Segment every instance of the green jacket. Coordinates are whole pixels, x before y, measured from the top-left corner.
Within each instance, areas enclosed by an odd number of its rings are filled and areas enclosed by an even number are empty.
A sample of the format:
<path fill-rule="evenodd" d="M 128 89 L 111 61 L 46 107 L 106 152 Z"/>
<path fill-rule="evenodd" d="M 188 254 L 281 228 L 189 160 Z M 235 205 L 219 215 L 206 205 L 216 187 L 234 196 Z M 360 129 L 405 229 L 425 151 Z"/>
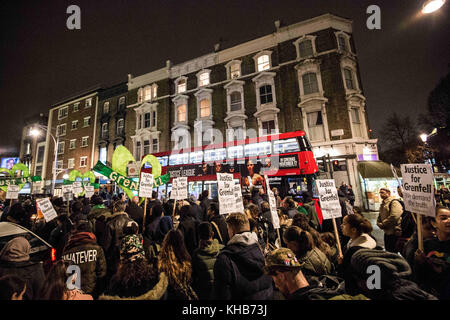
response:
<path fill-rule="evenodd" d="M 320 224 L 317 214 L 314 201 L 311 202 L 303 204 L 304 209 L 306 209 L 310 224 L 313 228 L 317 230 L 319 228 Z"/>
<path fill-rule="evenodd" d="M 298 259 L 300 263 L 305 263 L 303 267 L 303 271 L 308 274 L 317 276 L 324 275 L 332 273 L 333 268 L 329 260 L 323 252 L 319 248 L 315 247 L 309 251 L 302 257 Z"/>
<path fill-rule="evenodd" d="M 192 258 L 193 274 L 193 287 L 200 299 L 211 299 L 214 280 L 214 266 L 217 257 L 221 249 L 224 248 L 224 245 L 220 244 L 216 238 L 211 241 L 201 241 L 198 249 L 194 250 Z"/>

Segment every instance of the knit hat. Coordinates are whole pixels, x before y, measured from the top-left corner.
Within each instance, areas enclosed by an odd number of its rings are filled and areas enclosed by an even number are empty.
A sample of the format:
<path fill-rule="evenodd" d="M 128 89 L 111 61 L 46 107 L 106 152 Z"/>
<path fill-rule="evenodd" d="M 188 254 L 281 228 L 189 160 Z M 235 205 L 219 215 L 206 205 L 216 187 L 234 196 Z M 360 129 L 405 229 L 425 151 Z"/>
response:
<path fill-rule="evenodd" d="M 351 261 L 351 265 L 356 272 L 361 275 L 367 276 L 367 270 L 369 266 L 374 265 L 380 267 L 382 274 L 387 275 L 391 277 L 391 279 L 398 278 L 405 278 L 411 274 L 411 267 L 405 259 L 399 255 L 391 252 L 373 249 L 360 249 L 352 255 Z"/>
<path fill-rule="evenodd" d="M 30 244 L 26 238 L 22 237 L 15 237 L 6 243 L 6 244 L 0 253 L 0 260 L 4 261 L 19 262 L 27 261 L 31 258 L 29 256 L 31 249 Z"/>
<path fill-rule="evenodd" d="M 127 260 L 129 261 L 133 261 L 137 259 L 145 259 L 145 254 L 142 241 L 142 236 L 139 234 L 132 234 L 124 237 L 121 242 L 120 249 L 120 257 L 121 261 Z"/>
<path fill-rule="evenodd" d="M 266 264 L 264 268 L 265 272 L 269 274 L 278 269 L 282 269 L 289 270 L 287 269 L 297 270 L 302 268 L 303 264 L 298 261 L 294 253 L 290 249 L 286 248 L 280 248 L 275 250 L 268 254 L 266 258 Z"/>

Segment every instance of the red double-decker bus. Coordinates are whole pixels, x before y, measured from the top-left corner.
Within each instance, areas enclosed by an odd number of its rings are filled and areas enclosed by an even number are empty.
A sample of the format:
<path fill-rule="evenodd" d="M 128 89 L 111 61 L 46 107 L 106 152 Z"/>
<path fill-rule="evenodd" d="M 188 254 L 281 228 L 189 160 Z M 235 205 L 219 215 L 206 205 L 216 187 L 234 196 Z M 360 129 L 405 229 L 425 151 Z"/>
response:
<path fill-rule="evenodd" d="M 241 140 L 227 142 L 196 147 L 157 153 L 153 154 L 160 161 L 162 168 L 162 174 L 170 173 L 172 179 L 178 177 L 188 177 L 189 193 L 198 196 L 204 189 L 209 190 L 210 197 L 214 198 L 217 194 L 216 173 L 232 173 L 234 178 L 240 181 L 243 193 L 249 193 L 252 186 L 261 187 L 266 184 L 263 178 L 266 174 L 269 178 L 270 188 L 277 187 L 281 196 L 286 196 L 294 187 L 297 194 L 303 191 L 312 191 L 312 185 L 315 175 L 318 171 L 318 167 L 311 149 L 311 146 L 303 130 L 285 133 L 269 135 Z M 171 183 L 157 188 L 160 195 L 167 196 L 171 190 Z M 151 167 L 144 165 L 143 172 L 151 172 Z"/>

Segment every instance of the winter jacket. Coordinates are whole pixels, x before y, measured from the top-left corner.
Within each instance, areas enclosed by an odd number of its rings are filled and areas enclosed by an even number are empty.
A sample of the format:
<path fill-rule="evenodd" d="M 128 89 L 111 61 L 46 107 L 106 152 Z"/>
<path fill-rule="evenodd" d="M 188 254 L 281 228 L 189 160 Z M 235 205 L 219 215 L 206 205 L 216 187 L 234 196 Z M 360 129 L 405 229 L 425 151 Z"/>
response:
<path fill-rule="evenodd" d="M 64 249 L 62 258 L 66 261 L 79 266 L 82 275 L 81 280 L 81 289 L 86 293 L 92 294 L 98 284 L 100 292 L 103 287 L 102 279 L 106 276 L 107 267 L 103 249 L 97 244 L 95 235 L 88 232 L 79 232 L 71 235 Z"/>
<path fill-rule="evenodd" d="M 164 272 L 159 274 L 159 279 L 157 283 L 153 287 L 149 287 L 149 289 L 142 294 L 131 294 L 131 292 L 126 293 L 120 292 L 119 288 L 115 287 L 118 283 L 115 282 L 115 278 L 112 279 L 112 283 L 110 287 L 104 294 L 99 297 L 99 300 L 162 300 L 166 298 L 167 291 L 168 285 L 168 279 Z"/>
<path fill-rule="evenodd" d="M 211 241 L 200 241 L 200 246 L 194 252 L 192 256 L 193 278 L 193 287 L 200 300 L 205 300 L 212 299 L 212 292 L 214 280 L 214 265 L 219 252 L 225 245 L 220 244 L 216 238 Z"/>
<path fill-rule="evenodd" d="M 111 216 L 111 213 L 109 209 L 105 206 L 101 204 L 102 205 L 96 205 L 92 208 L 90 213 L 87 217 L 89 222 L 91 226 L 91 229 L 96 236 L 99 242 L 103 239 L 105 231 L 106 224 L 106 220 Z"/>
<path fill-rule="evenodd" d="M 45 281 L 45 275 L 42 262 L 22 261 L 24 262 L 0 261 L 0 277 L 8 275 L 14 275 L 26 281 L 26 290 L 23 299 L 26 300 L 33 300 L 38 298 L 37 296 L 43 285 Z"/>
<path fill-rule="evenodd" d="M 403 208 L 400 202 L 392 197 L 388 198 L 383 200 L 380 206 L 379 213 L 377 220 L 377 226 L 384 231 L 385 235 L 394 235 L 396 230 L 401 231 L 401 217 L 403 212 Z M 395 201 L 390 206 L 390 204 L 394 199 Z"/>
<path fill-rule="evenodd" d="M 173 224 L 172 219 L 170 216 L 163 216 L 157 218 L 151 222 L 146 226 L 145 232 L 145 236 L 149 238 L 149 240 L 154 241 L 157 243 L 161 244 L 166 234 L 173 228 Z"/>
<path fill-rule="evenodd" d="M 215 299 L 228 300 L 232 299 L 241 300 L 270 300 L 273 296 L 272 278 L 264 273 L 263 268 L 265 264 L 265 259 L 258 243 L 258 238 L 256 234 L 251 232 L 243 232 L 232 237 L 225 248 L 220 251 L 214 266 L 214 283 Z"/>
<path fill-rule="evenodd" d="M 319 249 L 319 248 L 315 247 L 309 251 L 302 257 L 297 257 L 300 263 L 304 263 L 303 270 L 305 276 L 318 276 L 323 275 L 330 274 L 333 270 L 331 263 L 324 253 Z"/>
<path fill-rule="evenodd" d="M 188 216 L 189 217 L 184 217 L 180 222 L 178 226 L 178 230 L 180 230 L 183 234 L 184 238 L 184 242 L 186 246 L 186 248 L 190 255 L 192 256 L 192 255 L 194 251 L 198 246 L 199 239 L 198 232 L 199 221 L 192 217 Z"/>
<path fill-rule="evenodd" d="M 308 213 L 307 215 L 309 219 L 309 222 L 310 226 L 317 230 L 320 226 L 320 223 L 317 214 L 314 201 L 312 201 L 308 203 L 303 203 L 302 207 L 303 206 L 306 209 Z"/>
<path fill-rule="evenodd" d="M 347 244 L 347 248 L 350 248 L 356 246 L 362 247 L 368 249 L 374 249 L 377 245 L 376 241 L 369 235 L 365 233 L 362 233 L 359 237 L 353 240 L 351 238 Z"/>
<path fill-rule="evenodd" d="M 227 244 L 229 240 L 228 229 L 226 222 L 223 216 L 221 215 L 215 215 L 211 217 L 210 216 L 209 222 L 214 223 L 217 227 L 217 228 L 213 225 L 214 238 L 218 240 L 220 244 L 226 245 Z M 218 233 L 218 232 L 220 232 L 220 237 Z"/>

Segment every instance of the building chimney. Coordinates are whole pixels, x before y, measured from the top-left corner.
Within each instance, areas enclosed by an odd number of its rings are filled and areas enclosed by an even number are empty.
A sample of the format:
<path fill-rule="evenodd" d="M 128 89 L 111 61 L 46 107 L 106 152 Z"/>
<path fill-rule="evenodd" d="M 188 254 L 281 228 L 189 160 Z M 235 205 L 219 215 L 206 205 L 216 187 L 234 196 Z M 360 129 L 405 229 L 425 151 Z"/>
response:
<path fill-rule="evenodd" d="M 214 46 L 214 52 L 218 52 L 220 49 L 220 41 L 218 44 L 217 42 Z"/>
<path fill-rule="evenodd" d="M 277 31 L 279 30 L 281 24 L 280 20 L 276 20 L 274 23 L 275 26 Z"/>

